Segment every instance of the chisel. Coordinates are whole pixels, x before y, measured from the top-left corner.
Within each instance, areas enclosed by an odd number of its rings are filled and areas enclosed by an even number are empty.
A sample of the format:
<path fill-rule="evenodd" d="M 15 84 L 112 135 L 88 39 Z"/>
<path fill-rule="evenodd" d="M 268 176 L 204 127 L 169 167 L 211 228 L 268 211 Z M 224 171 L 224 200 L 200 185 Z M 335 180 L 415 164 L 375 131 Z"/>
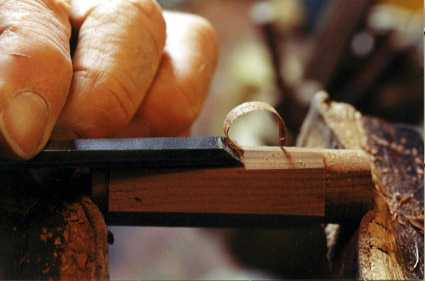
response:
<path fill-rule="evenodd" d="M 35 158 L 29 161 L 6 160 L 0 161 L 0 169 L 9 171 L 27 169 L 86 169 L 91 177 L 89 187 L 93 198 L 105 214 L 108 224 L 115 225 L 222 226 L 279 226 L 294 223 L 355 221 L 359 219 L 372 203 L 372 181 L 368 156 L 360 150 L 339 150 L 290 147 L 241 147 L 243 154 L 239 154 L 229 147 L 224 137 L 189 137 L 185 138 L 96 139 L 81 139 L 60 142 L 53 141 Z"/>

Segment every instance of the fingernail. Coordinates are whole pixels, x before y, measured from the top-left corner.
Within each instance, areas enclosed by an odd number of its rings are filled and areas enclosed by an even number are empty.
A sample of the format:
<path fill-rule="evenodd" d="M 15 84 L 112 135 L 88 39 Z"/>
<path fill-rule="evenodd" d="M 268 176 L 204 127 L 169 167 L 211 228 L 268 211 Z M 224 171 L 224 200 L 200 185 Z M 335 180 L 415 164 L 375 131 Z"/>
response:
<path fill-rule="evenodd" d="M 19 94 L 10 100 L 3 113 L 4 132 L 6 139 L 14 151 L 24 158 L 31 157 L 36 153 L 40 145 L 46 130 L 48 118 L 48 108 L 45 100 L 38 95 L 31 92 L 25 92 Z"/>

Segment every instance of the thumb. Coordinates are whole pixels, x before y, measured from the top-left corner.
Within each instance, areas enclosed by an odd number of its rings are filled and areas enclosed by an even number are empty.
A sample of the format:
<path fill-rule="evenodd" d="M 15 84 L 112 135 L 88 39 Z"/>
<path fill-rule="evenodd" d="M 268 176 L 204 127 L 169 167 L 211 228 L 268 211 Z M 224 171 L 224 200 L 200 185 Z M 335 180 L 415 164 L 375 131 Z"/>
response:
<path fill-rule="evenodd" d="M 6 154 L 23 159 L 29 159 L 41 150 L 47 142 L 65 101 L 70 85 L 72 77 L 72 67 L 69 46 L 69 42 L 71 31 L 68 15 L 68 4 L 62 0 L 27 0 L 25 1 L 0 1 L 0 126 L 0 139 Z"/>

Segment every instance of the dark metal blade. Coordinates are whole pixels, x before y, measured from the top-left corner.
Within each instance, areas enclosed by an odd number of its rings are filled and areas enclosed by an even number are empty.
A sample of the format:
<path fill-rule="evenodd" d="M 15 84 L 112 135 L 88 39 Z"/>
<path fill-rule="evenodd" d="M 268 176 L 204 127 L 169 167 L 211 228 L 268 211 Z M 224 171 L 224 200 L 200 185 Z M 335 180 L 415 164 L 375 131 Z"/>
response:
<path fill-rule="evenodd" d="M 241 164 L 239 161 L 225 145 L 222 137 L 195 137 L 191 138 L 150 138 L 128 139 L 79 139 L 72 141 L 50 142 L 46 148 L 35 158 L 29 161 L 7 160 L 0 160 L 0 170 L 11 170 L 23 168 L 41 168 L 58 167 L 62 168 L 73 167 L 77 168 L 81 167 L 86 168 L 123 168 L 130 167 L 153 168 L 206 167 L 236 166 Z"/>
<path fill-rule="evenodd" d="M 333 222 L 325 219 L 327 218 L 311 216 L 270 215 L 248 214 L 210 214 L 200 213 L 196 214 L 192 213 L 117 213 L 107 213 L 105 217 L 107 224 L 111 226 L 147 226 L 170 227 L 209 227 L 254 228 L 281 228 L 299 225 L 326 223 Z M 344 221 L 347 223 L 354 223 L 351 221 Z"/>

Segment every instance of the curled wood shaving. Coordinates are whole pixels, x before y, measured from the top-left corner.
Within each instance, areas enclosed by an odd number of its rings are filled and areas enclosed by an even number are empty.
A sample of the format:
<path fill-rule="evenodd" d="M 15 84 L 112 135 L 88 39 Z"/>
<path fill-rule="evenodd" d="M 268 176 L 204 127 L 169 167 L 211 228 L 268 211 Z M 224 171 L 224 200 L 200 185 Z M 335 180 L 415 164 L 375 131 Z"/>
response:
<path fill-rule="evenodd" d="M 262 102 L 248 102 L 240 105 L 231 110 L 227 115 L 224 121 L 224 126 L 225 144 L 235 153 L 240 157 L 243 157 L 244 152 L 240 145 L 230 137 L 229 133 L 232 126 L 235 121 L 241 117 L 249 113 L 257 111 L 266 111 L 271 113 L 276 121 L 279 129 L 279 143 L 281 147 L 285 146 L 286 142 L 287 130 L 286 125 L 283 119 L 279 113 L 270 105 L 266 103 Z"/>

